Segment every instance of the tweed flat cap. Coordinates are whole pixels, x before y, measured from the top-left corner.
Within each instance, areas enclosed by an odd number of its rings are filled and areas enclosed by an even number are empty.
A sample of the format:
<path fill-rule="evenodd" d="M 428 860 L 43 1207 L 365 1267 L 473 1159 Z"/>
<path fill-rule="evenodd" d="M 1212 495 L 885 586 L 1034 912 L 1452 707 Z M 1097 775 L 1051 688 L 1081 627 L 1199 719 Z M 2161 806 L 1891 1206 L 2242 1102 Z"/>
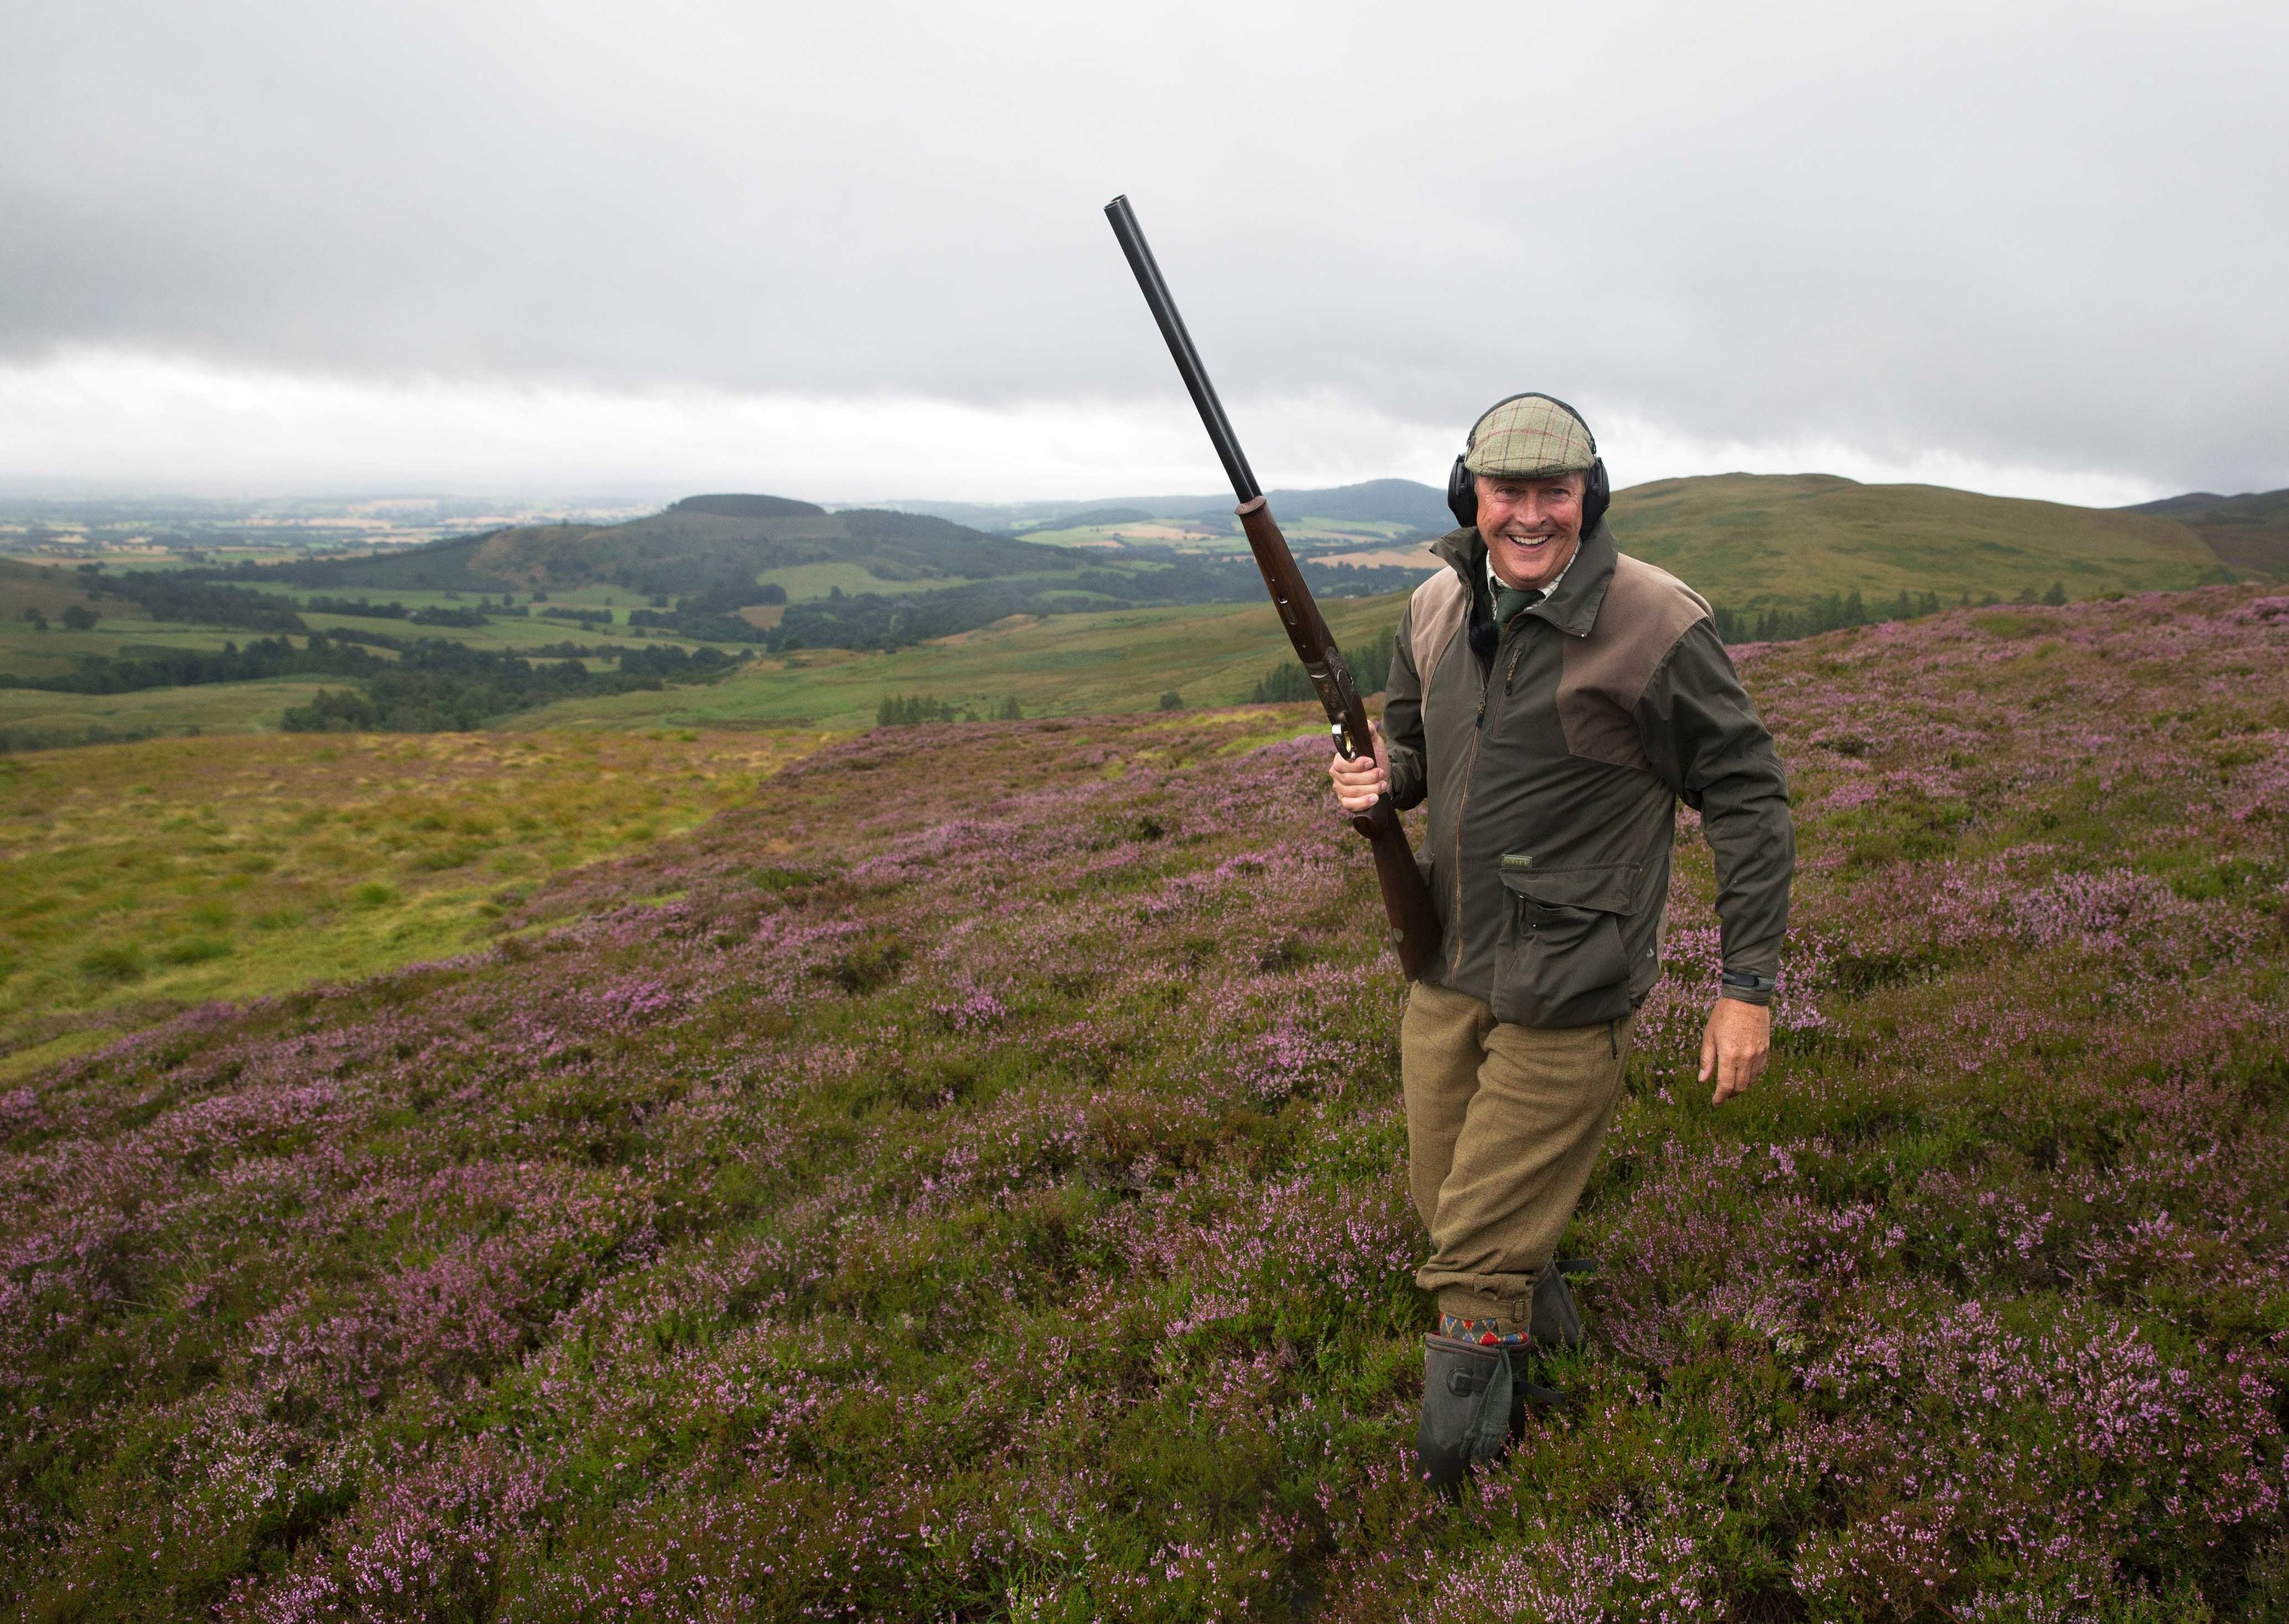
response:
<path fill-rule="evenodd" d="M 1518 479 L 1548 479 L 1565 473 L 1589 470 L 1597 458 L 1594 442 L 1587 428 L 1567 410 L 1547 398 L 1531 395 L 1502 402 L 1486 414 L 1473 433 L 1464 466 L 1472 474 Z"/>

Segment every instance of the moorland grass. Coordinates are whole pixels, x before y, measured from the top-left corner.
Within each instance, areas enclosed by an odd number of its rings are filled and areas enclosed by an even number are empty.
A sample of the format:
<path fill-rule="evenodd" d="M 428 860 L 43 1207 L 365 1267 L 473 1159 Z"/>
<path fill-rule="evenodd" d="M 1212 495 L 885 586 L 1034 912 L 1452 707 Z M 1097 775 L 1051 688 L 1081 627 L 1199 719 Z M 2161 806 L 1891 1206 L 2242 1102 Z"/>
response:
<path fill-rule="evenodd" d="M 1864 485 L 1832 475 L 1726 475 L 1649 482 L 1615 493 L 1612 521 L 1623 550 L 1679 575 L 1711 601 L 1741 611 L 1768 603 L 1799 606 L 1830 593 L 1860 593 L 1870 606 L 1889 603 L 1901 593 L 1937 592 L 1948 604 L 1991 593 L 2004 602 L 2060 582 L 2071 600 L 2118 592 L 2188 587 L 2229 577 L 2217 554 L 2199 535 L 2173 519 L 2139 512 L 2094 509 L 1919 485 Z"/>
<path fill-rule="evenodd" d="M 2289 600 L 2221 590 L 2000 616 L 1956 614 L 1748 655 L 1746 672 L 1790 766 L 1802 856 L 1769 1078 L 1720 1111 L 1689 1074 L 1719 958 L 1711 858 L 1683 816 L 1663 981 L 1638 1019 L 1627 1097 L 1566 1250 L 1591 1256 L 1589 1347 L 1543 1373 L 1576 1396 L 1451 1509 L 1421 1493 L 1407 1468 L 1431 1304 L 1410 1282 L 1425 1239 L 1405 1196 L 1392 972 L 1362 852 L 1328 802 L 1322 739 L 1305 709 L 881 729 L 791 766 L 762 805 L 553 878 L 497 922 L 498 947 L 307 996 L 200 1010 L 0 1094 L 0 1595 L 39 1620 L 1178 1619 L 2277 1621 L 2289 1609 L 2281 1434 L 2289 1381 Z"/>
<path fill-rule="evenodd" d="M 554 872 L 681 831 L 747 800 L 764 776 L 818 741 L 770 734 L 551 735 L 314 736 L 157 740 L 0 757 L 0 1078 L 207 999 L 251 998 L 450 954 L 481 938 L 487 923 Z"/>
<path fill-rule="evenodd" d="M 840 729 L 863 728 L 876 718 L 884 697 L 916 696 L 989 713 L 1007 697 L 1017 697 L 1027 715 L 1097 715 L 1154 711 L 1171 690 L 1187 705 L 1218 706 L 1243 701 L 1269 670 L 1294 656 L 1274 612 L 1267 604 L 1248 603 L 1063 615 L 971 632 L 886 654 L 823 649 L 761 658 L 721 684 L 568 702 L 511 720 L 509 726 L 569 727 L 802 725 Z M 1396 595 L 1327 601 L 1320 605 L 1340 645 L 1363 648 L 1395 624 L 1404 600 Z"/>
<path fill-rule="evenodd" d="M 346 687 L 344 679 L 274 678 L 260 681 L 148 689 L 109 695 L 86 695 L 0 689 L 0 729 L 13 748 L 20 738 L 33 748 L 76 743 L 91 735 L 133 737 L 164 735 L 183 737 L 261 733 L 275 729 L 286 708 L 309 704 L 322 689 Z"/>
<path fill-rule="evenodd" d="M 516 729 L 784 728 L 854 730 L 872 724 L 885 697 L 919 696 L 987 713 L 1014 695 L 1030 716 L 1152 712 L 1171 690 L 1194 706 L 1241 702 L 1270 669 L 1293 655 L 1269 606 L 1251 603 L 1064 615 L 975 631 L 887 654 L 824 649 L 758 658 L 726 681 L 569 702 L 503 720 Z M 283 679 L 97 697 L 0 689 L 0 729 L 76 736 L 92 725 L 119 733 L 229 733 L 275 729 L 287 705 L 306 704 L 318 687 L 347 684 Z M 71 652 L 116 654 L 128 642 L 212 649 L 235 634 L 207 628 L 157 628 L 148 621 L 84 633 L 41 633 L 0 625 L 0 667 L 27 674 L 67 668 Z M 311 615 L 309 624 L 448 638 L 480 649 L 515 652 L 557 641 L 644 646 L 624 626 L 587 628 L 566 622 L 508 618 L 470 631 Z M 1321 607 L 1344 645 L 1368 644 L 1397 621 L 1401 597 L 1330 600 Z M 692 639 L 658 640 L 698 648 Z"/>

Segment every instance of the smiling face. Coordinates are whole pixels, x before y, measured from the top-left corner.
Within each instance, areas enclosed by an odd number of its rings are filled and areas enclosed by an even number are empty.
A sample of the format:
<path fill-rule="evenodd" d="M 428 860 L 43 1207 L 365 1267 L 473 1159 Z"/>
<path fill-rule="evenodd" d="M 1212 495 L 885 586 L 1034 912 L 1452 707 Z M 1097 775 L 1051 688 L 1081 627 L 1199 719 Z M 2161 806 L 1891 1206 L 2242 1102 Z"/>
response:
<path fill-rule="evenodd" d="M 1495 574 L 1508 585 L 1520 589 L 1545 588 L 1567 566 L 1578 547 L 1587 475 L 1577 472 L 1539 480 L 1474 475 L 1478 499 L 1478 528 L 1487 546 Z"/>

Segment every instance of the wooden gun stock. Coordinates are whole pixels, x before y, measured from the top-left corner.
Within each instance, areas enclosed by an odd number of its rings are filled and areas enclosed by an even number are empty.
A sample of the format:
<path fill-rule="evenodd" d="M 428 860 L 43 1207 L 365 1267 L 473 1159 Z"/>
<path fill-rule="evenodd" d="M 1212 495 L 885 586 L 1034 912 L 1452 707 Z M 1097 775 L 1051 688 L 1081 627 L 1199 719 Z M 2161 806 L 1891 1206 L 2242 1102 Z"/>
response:
<path fill-rule="evenodd" d="M 1236 512 L 1289 639 L 1328 716 L 1336 748 L 1347 759 L 1373 753 L 1373 736 L 1363 701 L 1263 495 L 1241 503 Z M 1367 812 L 1352 814 L 1352 827 L 1369 842 L 1394 950 L 1408 980 L 1419 979 L 1435 960 L 1441 933 L 1434 907 L 1394 806 L 1386 795 Z"/>

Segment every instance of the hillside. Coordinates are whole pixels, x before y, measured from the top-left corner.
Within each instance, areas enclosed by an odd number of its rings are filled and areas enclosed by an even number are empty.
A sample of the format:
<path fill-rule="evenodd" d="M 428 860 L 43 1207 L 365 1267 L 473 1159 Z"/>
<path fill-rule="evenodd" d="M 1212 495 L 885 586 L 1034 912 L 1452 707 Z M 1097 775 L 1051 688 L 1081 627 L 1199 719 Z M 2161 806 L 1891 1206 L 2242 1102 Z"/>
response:
<path fill-rule="evenodd" d="M 1865 485 L 1834 475 L 1724 475 L 1653 482 L 1615 493 L 1612 523 L 1624 550 L 1679 575 L 1713 601 L 1736 609 L 1858 590 L 1872 606 L 1894 600 L 1899 593 L 1935 593 L 1946 602 L 1991 593 L 2006 601 L 2029 589 L 2038 593 L 2057 581 L 2073 600 L 2108 592 L 2181 588 L 2224 578 L 2224 565 L 2203 537 L 2174 520 L 2136 512 L 2091 509 L 1918 485 Z"/>
<path fill-rule="evenodd" d="M 580 725 L 865 725 L 883 700 L 916 698 L 987 713 L 1016 697 L 1029 715 L 1148 709 L 1171 691 L 1195 706 L 1240 700 L 1286 655 L 1242 543 L 1201 521 L 1134 518 L 1142 506 L 1065 513 L 1067 529 L 1017 540 L 923 514 L 859 510 L 833 513 L 782 498 L 710 494 L 622 525 L 517 527 L 390 555 L 209 574 L 148 571 L 91 576 L 8 565 L 0 579 L 0 749 L 199 726 L 236 729 L 284 713 L 250 682 L 291 681 L 298 712 L 327 677 L 383 689 L 375 659 L 403 659 L 411 638 L 444 638 L 468 649 L 418 657 L 454 665 L 455 704 L 384 704 L 376 715 L 488 720 L 537 707 L 548 683 L 503 661 L 584 659 L 589 673 L 539 716 Z M 1719 605 L 1728 638 L 1772 639 L 1971 602 L 2182 587 L 2229 573 L 2210 541 L 2172 512 L 2230 534 L 2264 535 L 2281 512 L 2275 498 L 2181 498 L 2154 512 L 2102 512 L 1918 486 L 1867 486 L 1829 476 L 1724 476 L 1655 482 L 1618 493 L 1613 523 L 1625 548 L 1679 573 Z M 1308 580 L 1325 601 L 1389 599 L 1340 616 L 1345 638 L 1374 637 L 1395 617 L 1396 594 L 1436 566 L 1419 539 L 1392 519 L 1299 516 L 1284 513 Z M 695 658 L 773 657 L 710 689 L 685 680 L 730 672 L 670 669 L 618 641 L 670 640 Z M 1384 481 L 1333 492 L 1352 513 L 1401 512 L 1429 488 Z M 372 653 L 283 647 L 223 656 L 247 632 L 355 642 Z M 174 672 L 183 696 L 135 697 Z M 365 715 L 343 701 L 339 723 Z M 1281 493 L 1308 510 L 1314 493 Z"/>
<path fill-rule="evenodd" d="M 1902 590 L 1950 602 L 2044 593 L 2056 582 L 2071 600 L 2118 592 L 2185 587 L 2223 578 L 2229 572 L 2289 575 L 2289 497 L 2179 498 L 2141 509 L 2099 510 L 1918 485 L 1868 485 L 1835 476 L 1725 474 L 1653 482 L 1615 493 L 1612 521 L 1627 550 L 1681 575 L 1716 602 L 1740 610 L 1859 593 L 1875 614 L 1894 602 Z M 1421 558 L 1420 537 L 1450 528 L 1440 490 L 1396 478 L 1327 490 L 1272 491 L 1272 509 L 1296 536 L 1299 553 L 1392 565 Z M 1215 536 L 1230 537 L 1229 503 L 1212 498 L 1128 498 L 1028 520 L 1030 534 L 1105 546 L 1117 558 L 1124 534 L 1106 516 L 1154 515 L 1207 526 Z M 1346 523 L 1406 527 L 1348 537 L 1317 528 Z M 969 507 L 981 521 L 1002 510 Z"/>
<path fill-rule="evenodd" d="M 685 831 L 748 799 L 769 771 L 816 745 L 816 737 L 754 732 L 729 735 L 455 731 L 416 736 L 283 734 L 164 740 L 0 760 L 0 1095 L 28 1068 L 84 1050 L 209 999 L 259 997 L 450 955 L 480 941 L 503 904 L 554 872 Z M 267 721 L 283 701 L 274 687 Z"/>
<path fill-rule="evenodd" d="M 1711 862 L 1685 818 L 1663 982 L 1636 1023 L 1627 1093 L 1562 1254 L 1586 1257 L 1587 1348 L 1539 1372 L 1572 1395 L 1454 1508 L 1429 1502 L 1406 1470 L 1432 1306 L 1410 1278 L 1427 1241 L 1407 1197 L 1395 1025 L 1401 1004 L 1362 847 L 1329 806 L 1323 736 L 1309 711 L 881 729 L 783 769 L 698 832 L 500 892 L 485 937 L 423 967 L 239 1004 L 211 1001 L 0 1093 L 0 1592 L 18 1617 L 83 1620 L 483 1619 L 1200 1620 L 2278 1620 L 2289 1590 L 2280 1474 L 2289 1381 L 2289 989 L 2284 986 L 2289 601 L 2229 588 L 2066 608 L 1961 612 L 1759 652 L 1745 668 L 1789 766 L 1802 859 L 1768 1079 L 1719 1111 L 1689 1074 L 1717 966 Z M 53 776 L 26 841 L 68 907 L 134 883 L 200 933 L 275 858 L 339 896 L 367 862 L 542 857 L 521 807 L 584 830 L 591 776 L 617 821 L 705 751 L 525 768 L 514 751 L 456 752 L 449 771 L 498 770 L 467 832 L 436 798 L 449 766 L 316 757 L 301 771 L 249 750 L 208 784 L 125 745 L 95 800 Z M 132 871 L 108 865 L 105 817 L 155 791 Z M 198 852 L 174 897 L 167 838 Z M 354 824 L 337 853 L 309 803 Z"/>
<path fill-rule="evenodd" d="M 1284 521 L 1313 519 L 1374 521 L 1401 524 L 1429 534 L 1443 533 L 1454 522 L 1446 506 L 1444 490 L 1406 479 L 1386 478 L 1336 488 L 1309 490 L 1274 490 L 1266 494 L 1272 509 Z M 1228 498 L 1212 498 L 1191 512 L 1206 518 L 1230 519 L 1233 505 Z"/>
<path fill-rule="evenodd" d="M 2154 515 L 2182 523 L 2203 537 L 2226 563 L 2236 569 L 2275 578 L 2289 577 L 2289 490 L 2232 496 L 2191 493 L 2136 506 L 2123 511 Z"/>
<path fill-rule="evenodd" d="M 1028 618 L 884 653 L 816 649 L 762 657 L 717 685 L 570 702 L 534 712 L 513 724 L 521 727 L 798 727 L 845 729 L 868 727 L 884 698 L 913 697 L 987 713 L 1014 697 L 1028 717 L 1115 714 L 1154 710 L 1170 691 L 1190 708 L 1240 703 L 1271 670 L 1294 657 L 1274 609 L 1266 602 L 1130 609 Z M 1395 596 L 1327 601 L 1323 611 L 1341 646 L 1356 654 L 1396 624 L 1403 600 Z"/>
<path fill-rule="evenodd" d="M 1229 519 L 1233 504 L 1228 493 L 1105 497 L 1078 500 L 993 504 L 914 500 L 886 504 L 899 510 L 936 515 L 979 528 L 1022 531 L 1084 526 L 1105 521 L 1097 516 L 1108 510 L 1149 517 Z M 1309 518 L 1399 523 L 1414 529 L 1440 531 L 1452 523 L 1445 510 L 1443 490 L 1407 479 L 1384 478 L 1337 487 L 1272 490 L 1267 496 L 1284 523 Z"/>
<path fill-rule="evenodd" d="M 690 498 L 657 514 L 607 527 L 564 524 L 518 527 L 440 542 L 394 554 L 277 566 L 267 576 L 302 586 L 381 590 L 553 591 L 609 584 L 642 594 L 686 595 L 752 587 L 764 572 L 814 564 L 850 565 L 889 588 L 905 589 L 961 580 L 1070 570 L 1071 554 L 983 532 L 925 515 L 865 510 L 833 513 L 782 498 Z"/>
<path fill-rule="evenodd" d="M 80 572 L 54 566 L 34 565 L 0 558 L 0 625 L 13 627 L 36 614 L 44 621 L 60 625 L 65 611 L 76 606 L 111 618 L 148 618 L 140 606 L 114 595 Z"/>

